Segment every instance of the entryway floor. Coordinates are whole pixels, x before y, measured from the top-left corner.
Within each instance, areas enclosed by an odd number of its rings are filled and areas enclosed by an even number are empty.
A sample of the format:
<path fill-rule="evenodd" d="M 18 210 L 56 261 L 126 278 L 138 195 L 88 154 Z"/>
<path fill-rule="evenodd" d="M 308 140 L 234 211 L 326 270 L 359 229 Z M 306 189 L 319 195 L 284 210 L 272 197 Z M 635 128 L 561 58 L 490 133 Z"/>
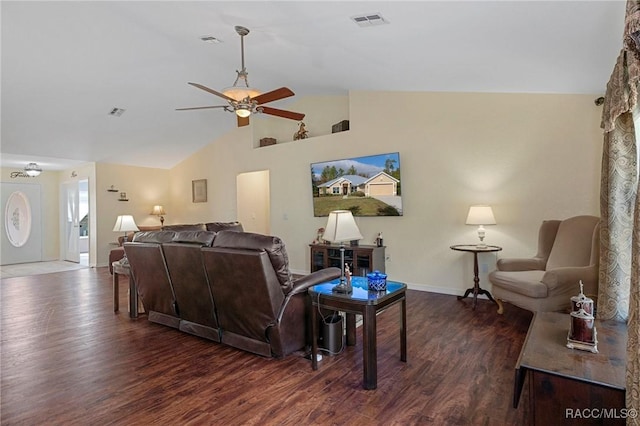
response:
<path fill-rule="evenodd" d="M 5 265 L 0 266 L 0 278 L 4 279 L 5 278 L 18 277 L 43 274 L 81 269 L 88 268 L 88 264 L 77 263 L 66 261 L 50 261 L 46 262 L 39 262 Z"/>

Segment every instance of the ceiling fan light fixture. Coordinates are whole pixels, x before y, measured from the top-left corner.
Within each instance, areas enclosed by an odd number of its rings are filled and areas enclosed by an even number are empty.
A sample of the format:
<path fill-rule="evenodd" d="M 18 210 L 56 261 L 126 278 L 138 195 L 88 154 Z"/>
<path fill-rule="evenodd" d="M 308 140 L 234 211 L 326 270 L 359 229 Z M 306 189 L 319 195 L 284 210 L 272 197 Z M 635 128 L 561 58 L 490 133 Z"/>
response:
<path fill-rule="evenodd" d="M 252 98 L 260 95 L 260 92 L 253 88 L 249 87 L 236 86 L 233 86 L 223 89 L 222 93 L 227 96 L 239 102 L 247 98 Z"/>
<path fill-rule="evenodd" d="M 238 117 L 245 118 L 249 117 L 251 114 L 251 105 L 241 104 L 236 107 L 235 112 Z"/>
<path fill-rule="evenodd" d="M 32 162 L 31 161 L 24 169 L 26 174 L 31 177 L 35 177 L 41 174 L 42 170 L 36 163 Z"/>

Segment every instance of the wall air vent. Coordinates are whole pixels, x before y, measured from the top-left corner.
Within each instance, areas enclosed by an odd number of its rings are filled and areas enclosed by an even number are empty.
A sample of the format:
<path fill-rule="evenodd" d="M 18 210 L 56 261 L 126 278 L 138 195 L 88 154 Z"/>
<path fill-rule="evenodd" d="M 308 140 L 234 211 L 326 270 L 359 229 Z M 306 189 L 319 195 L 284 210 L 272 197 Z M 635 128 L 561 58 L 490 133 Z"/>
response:
<path fill-rule="evenodd" d="M 390 23 L 379 13 L 371 13 L 367 14 L 352 16 L 351 18 L 355 23 L 361 27 L 366 27 L 385 24 Z"/>
<path fill-rule="evenodd" d="M 115 107 L 110 110 L 109 115 L 119 117 L 125 112 L 125 109 Z"/>

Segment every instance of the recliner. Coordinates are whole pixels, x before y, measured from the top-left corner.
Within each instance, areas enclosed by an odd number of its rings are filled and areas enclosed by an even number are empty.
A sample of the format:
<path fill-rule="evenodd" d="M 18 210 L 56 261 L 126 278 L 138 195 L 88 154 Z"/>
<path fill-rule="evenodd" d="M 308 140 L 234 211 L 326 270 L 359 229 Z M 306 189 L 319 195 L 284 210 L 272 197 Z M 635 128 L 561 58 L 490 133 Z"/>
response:
<path fill-rule="evenodd" d="M 202 249 L 205 267 L 209 280 L 213 297 L 216 303 L 222 343 L 265 356 L 281 357 L 310 345 L 310 302 L 307 291 L 311 286 L 340 277 L 340 268 L 323 269 L 294 280 L 288 268 L 288 258 L 284 244 L 278 237 L 249 233 L 221 231 L 214 240 L 212 247 Z"/>
<path fill-rule="evenodd" d="M 170 280 L 161 244 L 165 242 L 170 242 L 176 235 L 176 231 L 151 231 L 149 232 L 139 232 L 135 234 L 133 242 L 124 243 L 124 248 L 131 270 L 132 277 L 135 281 L 138 293 L 148 314 L 149 321 L 160 323 L 178 329 L 180 320 L 174 292 Z"/>
<path fill-rule="evenodd" d="M 583 215 L 561 220 L 548 220 L 543 222 L 539 231 L 537 254 L 531 258 L 504 258 L 498 260 L 496 270 L 491 272 L 488 277 L 492 285 L 492 293 L 499 305 L 498 314 L 503 312 L 502 300 L 531 311 L 560 311 L 570 308 L 570 298 L 579 292 L 579 281 L 583 281 L 585 294 L 595 299 L 598 291 L 599 243 L 599 217 Z"/>

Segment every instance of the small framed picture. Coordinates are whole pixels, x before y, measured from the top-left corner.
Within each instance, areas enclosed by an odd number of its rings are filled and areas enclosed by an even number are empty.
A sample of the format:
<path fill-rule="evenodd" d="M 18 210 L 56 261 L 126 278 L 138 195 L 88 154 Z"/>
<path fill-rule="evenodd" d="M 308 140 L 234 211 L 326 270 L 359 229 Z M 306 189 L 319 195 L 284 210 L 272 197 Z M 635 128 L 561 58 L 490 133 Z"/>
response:
<path fill-rule="evenodd" d="M 192 202 L 194 203 L 207 202 L 207 179 L 201 179 L 197 180 L 192 180 Z"/>

